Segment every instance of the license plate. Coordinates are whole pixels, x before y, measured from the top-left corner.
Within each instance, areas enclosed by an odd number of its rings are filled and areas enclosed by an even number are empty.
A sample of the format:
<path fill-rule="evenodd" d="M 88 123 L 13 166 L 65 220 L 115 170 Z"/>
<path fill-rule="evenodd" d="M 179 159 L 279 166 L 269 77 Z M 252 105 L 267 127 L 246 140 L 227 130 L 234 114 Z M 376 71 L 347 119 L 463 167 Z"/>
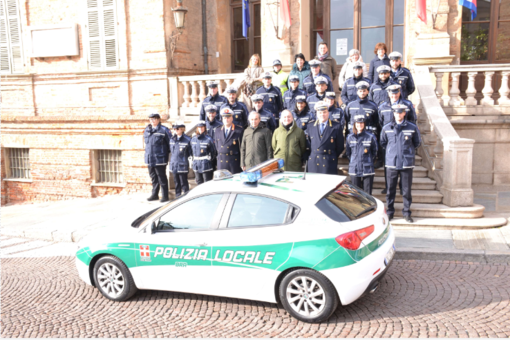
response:
<path fill-rule="evenodd" d="M 394 256 L 395 252 L 395 245 L 393 245 L 391 249 L 388 252 L 385 257 L 385 258 L 384 262 L 386 266 L 390 263 Z"/>

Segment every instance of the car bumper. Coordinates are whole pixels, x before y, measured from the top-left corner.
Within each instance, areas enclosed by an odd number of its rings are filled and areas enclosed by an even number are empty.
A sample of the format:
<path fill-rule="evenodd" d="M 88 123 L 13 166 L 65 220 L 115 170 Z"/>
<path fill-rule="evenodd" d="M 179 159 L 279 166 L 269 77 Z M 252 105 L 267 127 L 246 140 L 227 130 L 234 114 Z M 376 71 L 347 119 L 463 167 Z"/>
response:
<path fill-rule="evenodd" d="M 75 259 L 76 265 L 76 266 L 79 276 L 86 284 L 91 285 L 92 285 L 91 282 L 89 273 L 89 269 L 88 265 L 87 265 L 77 258 Z"/>
<path fill-rule="evenodd" d="M 375 288 L 386 273 L 392 261 L 385 265 L 385 257 L 394 245 L 395 241 L 395 234 L 391 226 L 389 236 L 385 242 L 376 250 L 362 260 L 355 264 L 340 268 L 321 271 L 334 285 L 338 294 L 342 305 L 347 305 L 357 300 L 367 292 Z"/>

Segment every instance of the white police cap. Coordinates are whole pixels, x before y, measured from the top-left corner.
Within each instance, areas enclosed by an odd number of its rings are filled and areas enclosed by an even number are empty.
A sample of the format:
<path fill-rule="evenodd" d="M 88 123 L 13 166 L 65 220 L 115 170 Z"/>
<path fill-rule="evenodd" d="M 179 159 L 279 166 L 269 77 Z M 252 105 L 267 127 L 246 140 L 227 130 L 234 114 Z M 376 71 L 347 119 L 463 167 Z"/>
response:
<path fill-rule="evenodd" d="M 326 92 L 326 98 L 331 99 L 336 99 L 336 93 L 334 92 Z"/>
<path fill-rule="evenodd" d="M 216 106 L 217 105 L 210 104 L 205 107 L 205 112 L 217 112 L 218 110 Z"/>
<path fill-rule="evenodd" d="M 386 90 L 388 91 L 386 92 L 395 93 L 399 93 L 401 88 L 401 85 L 397 84 L 392 85 L 388 86 Z"/>
<path fill-rule="evenodd" d="M 290 75 L 289 78 L 289 82 L 298 81 L 299 83 L 299 77 L 296 75 Z"/>
<path fill-rule="evenodd" d="M 390 66 L 384 65 L 382 65 L 378 67 L 377 70 L 378 73 L 390 72 L 391 70 Z"/>
<path fill-rule="evenodd" d="M 306 102 L 306 96 L 304 95 L 300 95 L 295 97 L 296 102 Z"/>
<path fill-rule="evenodd" d="M 364 115 L 355 115 L 354 118 L 354 122 L 357 123 L 363 122 L 364 123 L 366 119 Z"/>
<path fill-rule="evenodd" d="M 264 72 L 262 76 L 262 78 L 271 78 L 273 77 L 271 73 L 272 72 Z"/>
<path fill-rule="evenodd" d="M 391 107 L 394 112 L 396 112 L 401 113 L 406 111 L 407 107 L 406 105 L 400 104 L 396 104 Z"/>
<path fill-rule="evenodd" d="M 275 59 L 273 62 L 273 66 L 280 65 L 282 65 L 281 61 L 279 59 Z"/>
<path fill-rule="evenodd" d="M 365 64 L 365 63 L 358 61 L 357 61 L 353 63 L 352 66 L 353 70 L 355 68 L 364 68 Z"/>
<path fill-rule="evenodd" d="M 251 96 L 251 99 L 253 102 L 258 101 L 263 101 L 264 98 L 263 95 L 259 94 L 255 94 Z"/>
<path fill-rule="evenodd" d="M 180 121 L 176 121 L 173 125 L 173 129 L 181 128 L 185 128 L 185 126 L 184 122 Z"/>
<path fill-rule="evenodd" d="M 316 59 L 313 59 L 309 61 L 309 65 L 312 66 L 317 66 L 321 65 L 321 61 Z"/>
<path fill-rule="evenodd" d="M 230 108 L 226 107 L 222 109 L 221 110 L 221 116 L 223 116 L 228 117 L 233 115 L 233 111 Z"/>
<path fill-rule="evenodd" d="M 225 91 L 225 93 L 229 94 L 230 93 L 237 93 L 237 88 L 233 87 L 228 87 Z"/>
<path fill-rule="evenodd" d="M 314 107 L 315 111 L 321 111 L 328 110 L 328 105 L 323 101 L 318 101 L 320 102 L 316 102 Z"/>
<path fill-rule="evenodd" d="M 402 54 L 400 52 L 394 51 L 393 52 L 388 55 L 390 56 L 388 56 L 390 60 L 397 60 L 402 58 Z"/>
<path fill-rule="evenodd" d="M 317 85 L 318 84 L 326 84 L 327 86 L 328 82 L 327 78 L 322 76 L 319 76 L 314 79 L 314 83 Z"/>
<path fill-rule="evenodd" d="M 360 81 L 355 85 L 357 89 L 368 89 L 370 86 L 370 84 L 366 81 Z"/>
<path fill-rule="evenodd" d="M 212 87 L 213 88 L 218 86 L 218 82 L 213 80 L 214 81 L 208 81 L 207 84 L 208 87 Z"/>
<path fill-rule="evenodd" d="M 199 120 L 196 126 L 198 127 L 202 127 L 206 126 L 206 124 L 205 120 Z"/>

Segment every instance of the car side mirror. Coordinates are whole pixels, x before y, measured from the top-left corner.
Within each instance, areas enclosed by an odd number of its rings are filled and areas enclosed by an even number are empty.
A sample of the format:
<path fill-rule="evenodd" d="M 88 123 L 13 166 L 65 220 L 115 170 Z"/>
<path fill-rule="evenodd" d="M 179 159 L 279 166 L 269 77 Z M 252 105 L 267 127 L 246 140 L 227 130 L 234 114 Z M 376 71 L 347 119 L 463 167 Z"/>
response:
<path fill-rule="evenodd" d="M 153 221 L 151 225 L 151 234 L 152 234 L 156 233 L 157 229 L 156 223 Z"/>

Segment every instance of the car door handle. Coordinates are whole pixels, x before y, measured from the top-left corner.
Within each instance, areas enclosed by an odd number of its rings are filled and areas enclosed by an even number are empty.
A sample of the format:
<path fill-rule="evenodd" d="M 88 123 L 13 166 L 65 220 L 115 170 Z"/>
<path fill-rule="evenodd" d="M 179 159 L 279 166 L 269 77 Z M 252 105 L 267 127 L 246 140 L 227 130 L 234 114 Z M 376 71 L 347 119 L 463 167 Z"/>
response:
<path fill-rule="evenodd" d="M 204 242 L 204 243 L 194 245 L 197 246 L 202 247 L 206 247 L 207 245 L 208 244 Z"/>

